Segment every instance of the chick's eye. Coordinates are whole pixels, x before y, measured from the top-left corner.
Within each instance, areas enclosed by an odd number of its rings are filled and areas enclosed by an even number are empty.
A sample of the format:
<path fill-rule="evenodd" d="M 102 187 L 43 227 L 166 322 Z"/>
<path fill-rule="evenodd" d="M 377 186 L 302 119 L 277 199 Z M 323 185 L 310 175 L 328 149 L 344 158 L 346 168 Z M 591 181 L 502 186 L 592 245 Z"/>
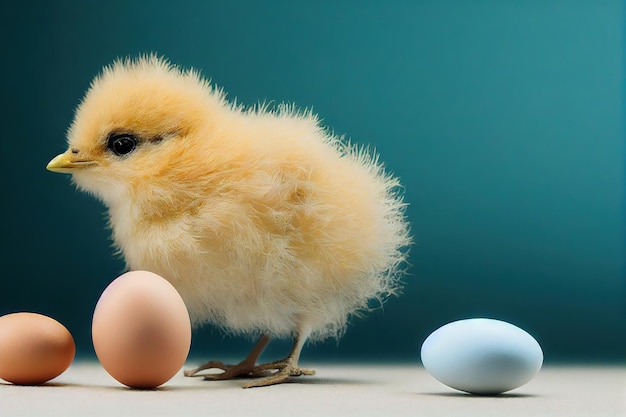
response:
<path fill-rule="evenodd" d="M 117 155 L 120 156 L 128 154 L 134 150 L 137 145 L 137 140 L 133 136 L 127 135 L 118 135 L 110 138 L 108 142 L 108 149 Z"/>

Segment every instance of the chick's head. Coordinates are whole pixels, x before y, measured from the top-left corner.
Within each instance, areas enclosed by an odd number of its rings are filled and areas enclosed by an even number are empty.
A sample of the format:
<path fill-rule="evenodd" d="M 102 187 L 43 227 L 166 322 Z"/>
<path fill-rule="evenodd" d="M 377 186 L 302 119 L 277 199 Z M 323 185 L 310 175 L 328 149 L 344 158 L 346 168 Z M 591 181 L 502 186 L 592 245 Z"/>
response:
<path fill-rule="evenodd" d="M 146 57 L 135 61 L 119 61 L 104 70 L 92 83 L 77 111 L 68 132 L 68 150 L 51 161 L 47 167 L 50 171 L 71 173 L 78 187 L 95 195 L 108 204 L 113 203 L 123 195 L 136 197 L 137 192 L 148 185 L 157 186 L 161 182 L 172 188 L 178 183 L 190 183 L 190 176 L 201 174 L 192 166 L 211 144 L 205 137 L 211 137 L 206 131 L 212 128 L 212 118 L 227 117 L 221 93 L 212 89 L 195 71 L 184 72 L 166 62 L 155 57 Z M 203 167 L 210 166 L 205 159 Z"/>

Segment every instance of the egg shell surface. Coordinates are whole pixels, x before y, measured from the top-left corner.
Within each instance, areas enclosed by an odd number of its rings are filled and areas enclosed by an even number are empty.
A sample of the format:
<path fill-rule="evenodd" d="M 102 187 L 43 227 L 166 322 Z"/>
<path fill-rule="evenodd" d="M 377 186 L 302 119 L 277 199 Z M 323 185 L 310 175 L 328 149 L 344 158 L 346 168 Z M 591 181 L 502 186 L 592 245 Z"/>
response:
<path fill-rule="evenodd" d="M 539 371 L 543 362 L 543 352 L 538 342 L 527 332 L 507 322 L 491 319 L 477 318 L 456 321 L 445 325 L 434 331 L 424 342 L 421 349 L 421 357 L 423 365 L 430 374 L 444 384 L 455 389 L 476 394 L 493 395 L 505 392 L 519 387 L 531 380 Z"/>
<path fill-rule="evenodd" d="M 37 385 L 42 384 L 60 375 L 71 365 L 75 355 L 75 343 L 70 333 L 61 323 L 47 316 L 29 312 L 20 312 L 6 315 L 0 317 L 0 378 L 11 383 L 21 385 Z"/>
<path fill-rule="evenodd" d="M 92 338 L 97 357 L 107 372 L 119 382 L 133 388 L 152 389 L 168 381 L 181 369 L 189 352 L 191 341 L 191 325 L 189 315 L 181 296 L 167 280 L 153 273 L 145 271 L 131 271 L 117 278 L 103 292 L 95 308 L 92 324 Z"/>

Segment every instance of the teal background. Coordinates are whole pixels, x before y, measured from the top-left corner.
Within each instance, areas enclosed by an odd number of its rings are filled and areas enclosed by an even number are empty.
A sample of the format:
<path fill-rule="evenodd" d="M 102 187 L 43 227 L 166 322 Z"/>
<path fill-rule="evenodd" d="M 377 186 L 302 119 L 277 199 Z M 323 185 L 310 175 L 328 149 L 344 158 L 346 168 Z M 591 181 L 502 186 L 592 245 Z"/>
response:
<path fill-rule="evenodd" d="M 624 278 L 623 12 L 621 1 L 314 1 L 118 2 L 13 2 L 0 12 L 0 96 L 2 100 L 2 275 L 0 279 L 0 314 L 27 310 L 45 313 L 63 322 L 74 335 L 80 354 L 91 357 L 90 320 L 96 302 L 105 285 L 122 272 L 123 262 L 113 257 L 101 203 L 71 188 L 68 177 L 47 172 L 44 165 L 65 147 L 65 134 L 75 108 L 93 76 L 114 58 L 154 51 L 185 67 L 195 67 L 247 106 L 268 99 L 314 109 L 335 132 L 376 147 L 387 167 L 403 180 L 415 242 L 404 293 L 364 319 L 355 320 L 343 339 L 306 347 L 302 360 L 418 360 L 420 345 L 432 330 L 454 319 L 482 316 L 505 319 L 531 332 L 542 345 L 547 361 L 623 361 L 626 353 L 626 292 Z M 226 337 L 207 327 L 194 335 L 192 355 L 211 359 L 243 355 L 251 345 L 246 339 Z M 271 345 L 266 357 L 281 357 L 289 347 L 285 341 Z"/>

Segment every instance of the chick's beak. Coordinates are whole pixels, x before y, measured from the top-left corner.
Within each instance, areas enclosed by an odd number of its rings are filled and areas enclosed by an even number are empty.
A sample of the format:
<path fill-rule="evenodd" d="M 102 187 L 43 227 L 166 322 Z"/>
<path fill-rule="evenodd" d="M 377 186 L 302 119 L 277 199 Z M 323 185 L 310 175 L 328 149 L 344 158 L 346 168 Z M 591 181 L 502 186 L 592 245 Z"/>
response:
<path fill-rule="evenodd" d="M 67 173 L 71 174 L 77 171 L 76 170 L 94 166 L 97 165 L 97 162 L 89 160 L 72 160 L 71 156 L 67 153 L 63 153 L 58 155 L 51 160 L 46 167 L 46 169 L 53 172 L 62 173 Z"/>

